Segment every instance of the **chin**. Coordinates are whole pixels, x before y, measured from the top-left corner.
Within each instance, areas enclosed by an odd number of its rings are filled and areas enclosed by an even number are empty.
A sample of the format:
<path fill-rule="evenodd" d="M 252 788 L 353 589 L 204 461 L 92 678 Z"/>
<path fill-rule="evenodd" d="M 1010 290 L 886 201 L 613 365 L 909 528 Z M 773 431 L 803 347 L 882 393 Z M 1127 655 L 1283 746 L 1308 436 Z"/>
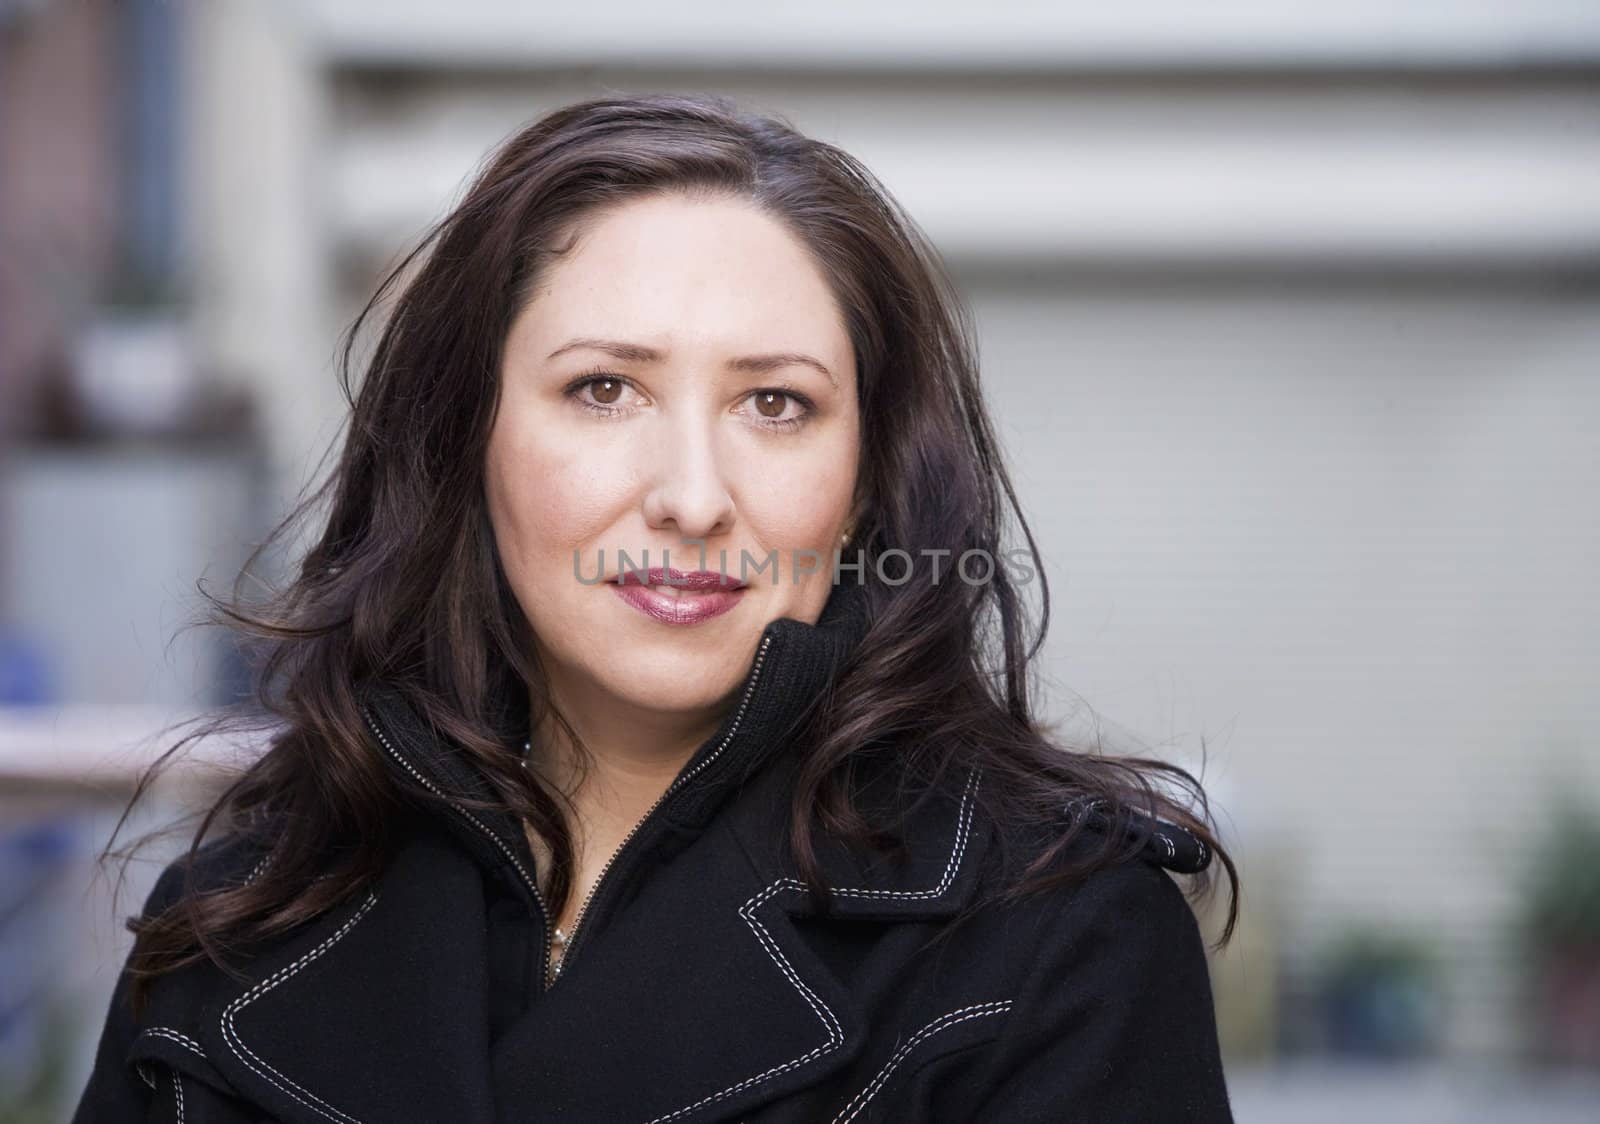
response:
<path fill-rule="evenodd" d="M 720 659 L 710 664 L 699 652 L 673 660 L 623 659 L 610 662 L 600 672 L 598 681 L 611 694 L 640 709 L 668 712 L 683 712 L 703 710 L 716 706 L 738 685 L 742 677 L 742 668 L 724 668 Z"/>

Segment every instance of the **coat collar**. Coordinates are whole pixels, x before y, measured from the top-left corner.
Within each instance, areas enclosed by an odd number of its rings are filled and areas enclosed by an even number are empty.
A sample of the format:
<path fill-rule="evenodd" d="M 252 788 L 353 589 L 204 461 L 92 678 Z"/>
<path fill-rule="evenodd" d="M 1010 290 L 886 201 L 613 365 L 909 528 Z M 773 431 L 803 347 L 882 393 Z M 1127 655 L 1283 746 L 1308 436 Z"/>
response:
<path fill-rule="evenodd" d="M 725 799 L 785 746 L 789 732 L 827 692 L 870 627 L 866 586 L 848 582 L 835 584 L 816 624 L 781 617 L 768 623 L 759 637 L 745 679 L 717 730 L 692 754 L 657 811 L 677 828 L 692 832 L 705 828 Z M 496 795 L 482 771 L 431 729 L 404 689 L 389 681 L 371 680 L 361 687 L 362 710 L 392 775 L 403 790 L 421 788 L 446 798 L 461 796 L 493 803 Z M 440 814 L 473 854 L 490 867 L 506 867 L 526 886 L 531 880 L 533 857 L 521 828 L 508 812 L 457 807 L 451 812 L 430 801 L 426 806 Z M 508 697 L 494 699 L 493 707 L 515 728 L 517 709 L 526 723 L 525 697 Z"/>

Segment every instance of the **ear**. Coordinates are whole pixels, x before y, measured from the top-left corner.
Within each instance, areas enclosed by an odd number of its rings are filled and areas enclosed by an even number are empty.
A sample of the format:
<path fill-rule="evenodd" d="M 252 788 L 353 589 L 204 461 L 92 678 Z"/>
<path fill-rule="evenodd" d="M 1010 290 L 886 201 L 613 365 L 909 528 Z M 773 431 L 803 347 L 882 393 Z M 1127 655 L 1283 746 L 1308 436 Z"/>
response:
<path fill-rule="evenodd" d="M 851 538 L 855 538 L 858 530 L 863 526 L 866 516 L 870 509 L 869 499 L 862 491 L 864 485 L 859 483 L 859 476 L 857 490 L 852 500 L 844 524 L 844 530 L 848 532 Z"/>

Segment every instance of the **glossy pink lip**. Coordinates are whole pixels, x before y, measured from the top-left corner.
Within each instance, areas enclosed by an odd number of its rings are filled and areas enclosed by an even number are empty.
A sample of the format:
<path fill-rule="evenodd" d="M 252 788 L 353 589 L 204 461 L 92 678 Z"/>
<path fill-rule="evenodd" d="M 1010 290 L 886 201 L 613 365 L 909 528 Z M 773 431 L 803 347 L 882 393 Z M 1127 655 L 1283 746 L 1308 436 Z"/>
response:
<path fill-rule="evenodd" d="M 677 625 L 694 625 L 724 613 L 737 605 L 742 598 L 744 584 L 730 576 L 711 571 L 684 572 L 672 568 L 652 567 L 647 570 L 625 571 L 611 584 L 617 595 L 634 608 L 660 622 Z M 664 592 L 651 586 L 659 585 L 682 592 Z"/>
<path fill-rule="evenodd" d="M 718 590 L 743 588 L 747 584 L 732 576 L 713 571 L 684 571 L 669 567 L 652 567 L 646 569 L 632 569 L 621 571 L 615 580 L 620 584 L 672 586 L 686 591 Z"/>

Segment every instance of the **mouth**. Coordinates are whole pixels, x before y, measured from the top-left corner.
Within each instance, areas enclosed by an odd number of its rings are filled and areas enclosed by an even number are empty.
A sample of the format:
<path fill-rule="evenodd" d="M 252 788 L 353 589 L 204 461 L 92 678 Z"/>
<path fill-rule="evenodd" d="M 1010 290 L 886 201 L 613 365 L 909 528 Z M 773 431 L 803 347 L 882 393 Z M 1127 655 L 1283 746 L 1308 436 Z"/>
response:
<path fill-rule="evenodd" d="M 732 576 L 715 571 L 684 571 L 669 567 L 649 567 L 621 571 L 614 580 L 619 586 L 648 588 L 659 595 L 676 598 L 701 596 L 713 592 L 728 592 L 745 588 L 747 583 Z"/>
<path fill-rule="evenodd" d="M 742 600 L 746 583 L 714 571 L 686 571 L 657 567 L 625 571 L 614 578 L 613 587 L 621 600 L 651 619 L 662 624 L 680 626 L 696 625 L 730 611 Z"/>

